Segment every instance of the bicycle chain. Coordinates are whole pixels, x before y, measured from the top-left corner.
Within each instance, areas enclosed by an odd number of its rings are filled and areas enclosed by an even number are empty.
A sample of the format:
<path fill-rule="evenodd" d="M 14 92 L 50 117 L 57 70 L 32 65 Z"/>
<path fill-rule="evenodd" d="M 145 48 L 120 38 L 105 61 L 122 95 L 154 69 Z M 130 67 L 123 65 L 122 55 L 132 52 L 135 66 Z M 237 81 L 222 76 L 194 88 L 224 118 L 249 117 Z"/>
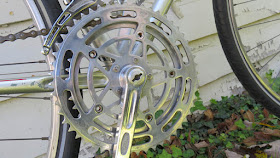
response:
<path fill-rule="evenodd" d="M 8 41 L 13 42 L 16 40 L 21 39 L 23 40 L 30 37 L 35 38 L 41 35 L 45 36 L 49 34 L 50 29 L 42 29 L 38 31 L 33 30 L 29 32 L 24 32 L 22 31 L 15 34 L 10 34 L 6 36 L 0 36 L 0 44 L 1 44 Z M 72 26 L 73 24 L 73 22 L 69 22 L 69 24 L 68 24 L 63 28 L 62 28 L 61 32 L 58 33 L 60 34 L 66 34 L 68 33 L 67 26 Z M 90 23 L 86 26 L 94 26 L 100 24 L 100 22 L 98 21 L 96 22 L 94 21 Z"/>
<path fill-rule="evenodd" d="M 8 41 L 12 42 L 16 40 L 21 39 L 23 40 L 30 37 L 34 38 L 39 36 L 41 35 L 46 36 L 49 32 L 51 30 L 47 29 L 42 29 L 38 31 L 33 30 L 29 32 L 25 33 L 26 32 L 19 32 L 15 34 L 10 34 L 6 36 L 0 36 L 0 44 L 1 44 Z"/>

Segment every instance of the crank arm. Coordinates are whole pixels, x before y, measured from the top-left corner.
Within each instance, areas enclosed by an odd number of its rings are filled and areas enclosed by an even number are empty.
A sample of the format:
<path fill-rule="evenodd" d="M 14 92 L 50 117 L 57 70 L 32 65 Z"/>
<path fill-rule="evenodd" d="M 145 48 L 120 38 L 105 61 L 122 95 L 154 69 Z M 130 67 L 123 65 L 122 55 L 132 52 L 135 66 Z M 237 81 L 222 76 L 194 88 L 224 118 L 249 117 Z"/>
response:
<path fill-rule="evenodd" d="M 118 136 L 117 142 L 115 147 L 116 149 L 113 154 L 115 158 L 129 158 L 133 140 L 135 127 L 137 119 L 137 113 L 140 99 L 142 91 L 142 89 L 146 82 L 147 76 L 145 72 L 141 67 L 137 66 L 126 66 L 121 72 L 119 77 L 121 83 L 120 83 L 124 91 L 123 92 L 122 98 L 123 108 L 121 122 L 119 127 Z"/>

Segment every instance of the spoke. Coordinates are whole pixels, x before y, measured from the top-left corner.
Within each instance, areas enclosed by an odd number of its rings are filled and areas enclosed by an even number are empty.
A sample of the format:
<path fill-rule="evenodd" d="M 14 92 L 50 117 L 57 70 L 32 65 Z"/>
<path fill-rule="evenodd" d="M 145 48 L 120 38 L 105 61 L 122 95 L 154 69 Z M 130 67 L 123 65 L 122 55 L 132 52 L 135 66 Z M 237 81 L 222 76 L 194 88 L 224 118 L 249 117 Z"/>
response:
<path fill-rule="evenodd" d="M 0 98 L 14 98 L 27 99 L 35 99 L 46 100 L 50 100 L 50 97 L 27 97 L 13 96 L 1 96 L 0 94 Z"/>
<path fill-rule="evenodd" d="M 40 138 L 20 138 L 6 139 L 0 139 L 0 141 L 19 141 L 32 140 L 49 140 L 49 137 L 42 137 Z"/>
<path fill-rule="evenodd" d="M 250 2 L 257 1 L 255 0 L 250 0 L 243 2 L 234 4 L 234 6 L 235 6 L 248 3 Z"/>
<path fill-rule="evenodd" d="M 14 63 L 0 64 L 0 66 L 4 66 L 17 65 L 29 64 L 42 63 L 46 63 L 46 61 L 44 60 L 40 60 L 38 61 L 24 62 Z"/>
<path fill-rule="evenodd" d="M 31 25 L 24 29 L 16 33 L 16 34 L 19 33 L 23 32 L 24 31 L 29 30 L 36 27 L 35 26 L 33 23 L 32 25 Z"/>
<path fill-rule="evenodd" d="M 48 70 L 42 70 L 44 71 L 39 71 L 25 72 L 18 72 L 10 73 L 0 74 L 0 76 L 11 75 L 15 75 L 24 74 L 28 74 L 33 73 L 31 74 L 37 73 L 50 72 L 52 71 Z M 6 80 L 4 79 L 0 79 L 0 81 L 2 80 Z"/>
<path fill-rule="evenodd" d="M 280 18 L 278 19 L 271 20 L 264 22 L 262 22 L 250 25 L 246 26 L 240 27 L 237 29 L 240 30 L 246 28 L 247 28 L 259 25 L 268 23 L 278 21 L 280 20 Z"/>
<path fill-rule="evenodd" d="M 271 61 L 280 53 L 280 51 L 278 51 L 274 56 L 261 67 L 258 72 L 259 72 Z"/>
<path fill-rule="evenodd" d="M 277 35 L 268 40 L 263 42 L 260 44 L 259 44 L 256 46 L 248 50 L 247 53 L 260 46 L 276 38 L 280 36 L 280 34 Z"/>

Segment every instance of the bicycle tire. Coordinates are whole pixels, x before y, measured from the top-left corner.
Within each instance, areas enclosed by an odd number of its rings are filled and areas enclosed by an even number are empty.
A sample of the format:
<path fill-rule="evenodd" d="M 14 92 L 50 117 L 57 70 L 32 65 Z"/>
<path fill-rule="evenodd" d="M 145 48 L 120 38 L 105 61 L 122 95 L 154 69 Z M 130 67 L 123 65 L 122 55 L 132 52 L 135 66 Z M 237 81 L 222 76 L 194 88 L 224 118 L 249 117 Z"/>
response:
<path fill-rule="evenodd" d="M 63 118 L 64 120 L 63 116 L 60 116 L 59 131 L 59 133 L 58 140 L 50 140 L 53 141 L 58 141 L 56 149 L 54 149 L 50 150 L 50 148 L 55 148 L 50 146 L 49 147 L 49 151 L 56 152 L 54 153 L 48 153 L 49 157 L 51 157 L 55 155 L 56 158 L 77 158 L 79 154 L 79 151 L 81 139 L 75 139 L 76 134 L 74 133 L 76 132 L 68 132 L 69 127 L 70 126 L 66 124 L 62 124 Z M 39 11 L 42 18 L 47 29 L 51 29 L 52 25 L 56 20 L 61 13 L 62 11 L 61 7 L 58 1 L 56 0 L 43 0 L 39 1 L 35 1 L 36 6 Z M 69 106 L 73 106 L 73 102 L 68 101 Z M 52 102 L 52 106 L 56 106 Z M 52 114 L 55 115 L 59 115 L 57 114 Z"/>
<path fill-rule="evenodd" d="M 213 6 L 216 25 L 221 44 L 227 59 L 233 71 L 249 94 L 259 102 L 272 113 L 279 117 L 280 115 L 280 103 L 279 96 L 272 91 L 271 88 L 266 85 L 263 80 L 259 77 L 251 63 L 248 61 L 248 57 L 242 52 L 243 46 L 238 41 L 238 36 L 234 30 L 234 25 L 232 22 L 232 17 L 235 17 L 231 14 L 230 7 L 231 0 L 213 0 Z"/>

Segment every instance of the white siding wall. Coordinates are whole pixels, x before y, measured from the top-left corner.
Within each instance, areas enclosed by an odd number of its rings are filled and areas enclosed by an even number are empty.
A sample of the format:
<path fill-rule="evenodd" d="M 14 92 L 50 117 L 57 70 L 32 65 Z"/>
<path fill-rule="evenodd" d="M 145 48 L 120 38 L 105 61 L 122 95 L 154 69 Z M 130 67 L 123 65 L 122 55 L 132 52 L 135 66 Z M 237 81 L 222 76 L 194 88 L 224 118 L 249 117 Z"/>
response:
<path fill-rule="evenodd" d="M 177 15 L 183 15 L 181 20 L 172 11 L 168 13 L 168 18 L 173 21 L 175 25 L 179 26 L 181 31 L 185 34 L 185 38 L 189 41 L 189 44 L 195 57 L 195 61 L 197 64 L 197 70 L 198 74 L 200 91 L 203 99 L 207 102 L 212 98 L 218 99 L 222 96 L 228 95 L 237 94 L 243 91 L 241 84 L 237 80 L 225 58 L 217 35 L 215 26 L 211 0 L 177 0 L 173 9 L 176 9 Z M 19 138 L 36 136 L 35 137 L 47 136 L 49 131 L 48 127 L 50 122 L 47 118 L 48 113 L 50 110 L 49 101 L 44 101 L 30 102 L 29 100 L 15 99 L 10 99 L 0 102 L 0 138 L 9 138 L 14 137 Z M 16 32 L 32 24 L 29 16 L 22 1 L 16 0 L 0 0 L 0 35 L 5 35 Z M 44 56 L 40 54 L 40 41 L 37 37 L 36 39 L 20 40 L 14 43 L 8 42 L 4 44 L 0 44 L 0 63 L 33 60 L 44 59 Z M 25 141 L 21 142 L 0 142 L 0 158 L 26 157 L 35 157 L 41 155 L 45 152 L 46 142 L 34 141 Z M 269 16 L 271 12 L 277 10 L 271 6 L 262 4 L 260 7 L 265 9 L 261 10 L 257 10 L 263 18 Z M 250 16 L 250 8 L 246 7 L 240 9 L 243 19 L 250 18 L 255 22 L 256 18 Z M 27 68 L 21 67 L 22 70 L 28 69 L 28 71 L 39 70 L 45 70 L 46 66 L 41 67 L 37 66 Z M 14 72 L 16 68 L 10 68 L 0 69 L 0 73 L 10 72 Z M 37 94 L 37 96 L 48 96 L 48 94 Z M 15 106 L 21 106 L 18 108 Z"/>

